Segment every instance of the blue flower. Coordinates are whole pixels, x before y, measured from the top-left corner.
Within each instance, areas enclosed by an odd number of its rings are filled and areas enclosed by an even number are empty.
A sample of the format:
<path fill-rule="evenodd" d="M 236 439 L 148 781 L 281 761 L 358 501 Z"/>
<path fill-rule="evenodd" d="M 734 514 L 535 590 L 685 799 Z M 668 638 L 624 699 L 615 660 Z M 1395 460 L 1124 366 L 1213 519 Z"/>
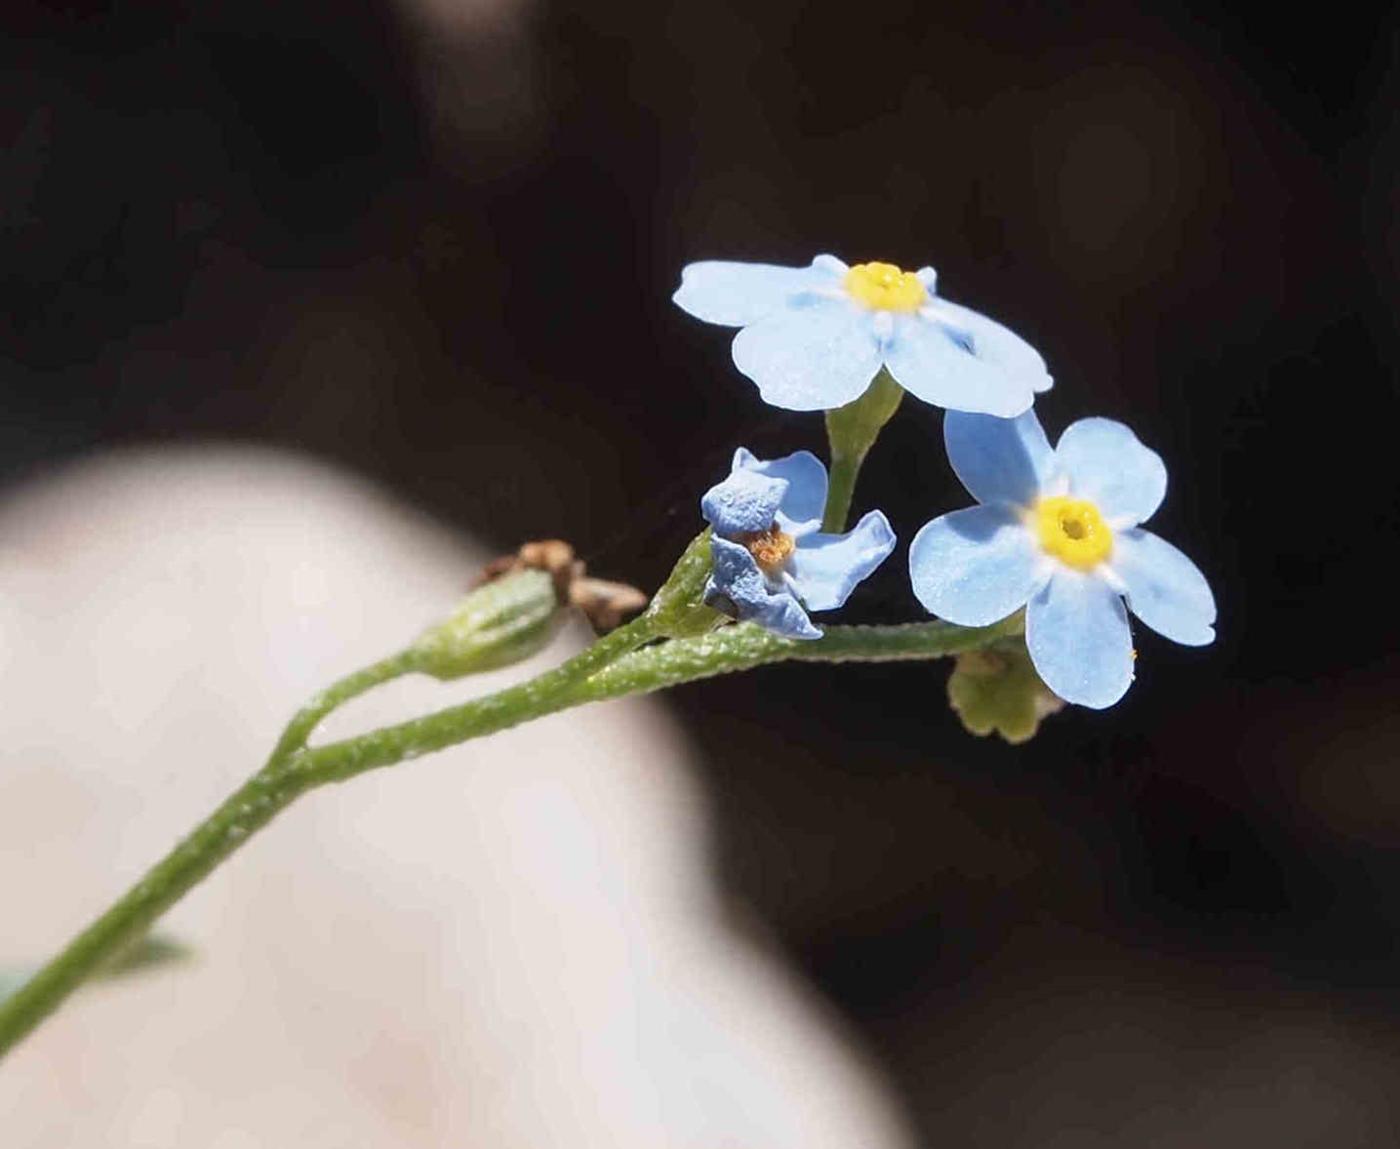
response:
<path fill-rule="evenodd" d="M 914 592 L 929 612 L 962 626 L 990 625 L 1026 605 L 1026 643 L 1036 669 L 1049 688 L 1069 702 L 1100 709 L 1119 701 L 1132 681 L 1134 659 L 1127 610 L 1161 635 L 1184 645 L 1206 645 L 1214 640 L 1215 601 L 1203 574 L 1179 550 L 1138 526 L 1157 509 L 1166 491 L 1166 466 L 1124 424 L 1097 417 L 1071 424 L 1053 450 L 1032 411 L 1010 420 L 950 412 L 945 419 L 945 440 L 952 467 L 980 505 L 946 514 L 923 526 L 910 547 L 910 569 Z"/>
<path fill-rule="evenodd" d="M 810 620 L 806 611 L 827 611 L 843 605 L 855 587 L 878 567 L 894 548 L 895 536 L 884 514 L 876 510 L 865 515 L 849 533 L 838 535 L 819 531 L 829 483 L 825 466 L 806 450 L 773 461 L 761 461 L 742 447 L 734 455 L 730 476 L 702 496 L 701 512 L 712 527 L 713 571 L 704 591 L 705 602 L 741 620 L 750 620 L 789 638 L 816 639 L 823 634 Z"/>
<path fill-rule="evenodd" d="M 850 267 L 832 255 L 819 255 L 807 269 L 738 262 L 708 261 L 685 266 L 674 300 L 682 309 L 706 322 L 743 328 L 734 339 L 732 354 L 738 369 L 757 383 L 765 403 L 796 411 L 835 409 L 857 399 L 882 367 L 906 390 L 926 402 L 949 409 L 1012 417 L 1030 408 L 1035 394 L 1053 385 L 1042 357 L 1019 336 L 985 316 L 936 296 L 933 268 L 908 273 L 888 263 L 868 263 Z"/>

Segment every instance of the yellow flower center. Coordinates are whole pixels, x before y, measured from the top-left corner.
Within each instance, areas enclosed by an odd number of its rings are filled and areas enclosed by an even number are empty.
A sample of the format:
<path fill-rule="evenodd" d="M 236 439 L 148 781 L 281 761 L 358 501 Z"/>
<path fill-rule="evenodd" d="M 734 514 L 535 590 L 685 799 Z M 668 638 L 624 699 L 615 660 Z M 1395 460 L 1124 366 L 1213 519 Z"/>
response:
<path fill-rule="evenodd" d="M 739 540 L 753 556 L 760 569 L 769 575 L 777 574 L 784 566 L 796 547 L 796 540 L 774 524 L 764 531 L 747 533 L 740 536 Z"/>
<path fill-rule="evenodd" d="M 1089 570 L 1108 557 L 1113 548 L 1113 534 L 1095 505 L 1089 501 L 1065 496 L 1052 496 L 1040 500 L 1029 514 L 1044 550 L 1069 565 L 1081 570 Z"/>
<path fill-rule="evenodd" d="M 882 262 L 869 262 L 851 267 L 845 276 L 844 286 L 849 295 L 870 309 L 911 313 L 917 311 L 928 295 L 923 284 L 914 273 L 903 271 L 896 265 Z"/>

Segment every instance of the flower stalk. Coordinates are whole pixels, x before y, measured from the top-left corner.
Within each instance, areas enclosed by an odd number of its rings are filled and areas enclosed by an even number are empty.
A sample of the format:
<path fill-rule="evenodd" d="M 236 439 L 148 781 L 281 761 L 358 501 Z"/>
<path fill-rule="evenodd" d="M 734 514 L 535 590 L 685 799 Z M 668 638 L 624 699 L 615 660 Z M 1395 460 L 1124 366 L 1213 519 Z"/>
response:
<path fill-rule="evenodd" d="M 851 403 L 826 413 L 826 425 L 831 456 L 830 479 L 822 530 L 829 533 L 843 533 L 848 518 L 856 484 L 863 462 L 884 426 L 897 411 L 905 392 L 883 366 L 862 396 Z"/>
<path fill-rule="evenodd" d="M 341 703 L 414 668 L 412 652 L 387 659 L 345 679 L 317 697 L 292 720 L 268 763 L 223 803 L 111 907 L 23 985 L 0 1002 L 0 1059 L 119 951 L 141 937 L 161 915 L 298 797 L 320 786 L 422 756 L 574 706 L 658 690 L 709 677 L 785 661 L 896 661 L 930 659 L 991 645 L 1011 632 L 1004 625 L 971 630 L 939 622 L 877 627 L 829 627 L 817 642 L 786 639 L 748 623 L 656 642 L 669 628 L 697 624 L 697 603 L 681 601 L 682 589 L 693 589 L 703 535 L 688 550 L 649 611 L 552 670 L 494 694 L 403 723 L 316 748 L 306 748 L 305 741 L 318 721 Z"/>

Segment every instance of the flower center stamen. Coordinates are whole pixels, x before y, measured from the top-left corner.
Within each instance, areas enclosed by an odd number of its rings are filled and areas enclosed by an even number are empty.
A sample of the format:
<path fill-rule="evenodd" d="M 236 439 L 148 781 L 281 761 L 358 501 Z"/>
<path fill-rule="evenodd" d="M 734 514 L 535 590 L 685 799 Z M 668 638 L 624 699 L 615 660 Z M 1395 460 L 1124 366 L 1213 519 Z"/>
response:
<path fill-rule="evenodd" d="M 911 313 L 917 311 L 927 297 L 926 288 L 914 273 L 901 270 L 897 265 L 881 262 L 871 262 L 852 266 L 844 277 L 844 287 L 849 295 L 864 306 L 876 310 Z"/>
<path fill-rule="evenodd" d="M 749 551 L 762 571 L 768 575 L 775 575 L 781 571 L 796 548 L 796 540 L 774 524 L 764 531 L 744 533 L 738 539 Z"/>
<path fill-rule="evenodd" d="M 1113 548 L 1113 534 L 1095 505 L 1091 502 L 1066 496 L 1054 496 L 1041 499 L 1031 512 L 1030 518 L 1043 549 L 1068 565 L 1081 570 L 1089 570 L 1108 557 Z"/>

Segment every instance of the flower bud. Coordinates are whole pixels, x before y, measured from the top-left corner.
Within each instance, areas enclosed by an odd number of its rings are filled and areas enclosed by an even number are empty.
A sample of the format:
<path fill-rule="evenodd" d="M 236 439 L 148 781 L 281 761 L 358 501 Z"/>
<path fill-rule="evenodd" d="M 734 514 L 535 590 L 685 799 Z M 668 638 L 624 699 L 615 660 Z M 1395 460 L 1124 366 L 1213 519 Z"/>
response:
<path fill-rule="evenodd" d="M 446 620 L 428 630 L 415 643 L 413 649 L 418 670 L 444 681 L 471 674 L 501 668 L 521 661 L 540 651 L 556 633 L 563 616 L 552 575 L 539 569 L 517 569 L 471 590 Z"/>

